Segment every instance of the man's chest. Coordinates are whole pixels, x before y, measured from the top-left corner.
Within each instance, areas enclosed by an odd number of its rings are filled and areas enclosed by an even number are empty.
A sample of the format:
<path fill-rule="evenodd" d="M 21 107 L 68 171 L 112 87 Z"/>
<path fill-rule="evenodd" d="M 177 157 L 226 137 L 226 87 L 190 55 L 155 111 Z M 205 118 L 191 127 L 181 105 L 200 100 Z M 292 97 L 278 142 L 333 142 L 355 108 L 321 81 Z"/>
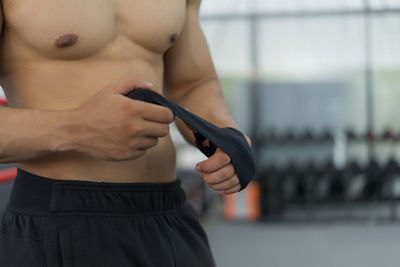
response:
<path fill-rule="evenodd" d="M 5 23 L 8 30 L 22 41 L 34 48 L 44 50 L 74 49 L 78 48 L 90 50 L 99 49 L 119 38 L 125 39 L 153 51 L 160 52 L 167 49 L 181 32 L 185 21 L 186 0 L 65 0 L 3 0 L 3 8 Z"/>

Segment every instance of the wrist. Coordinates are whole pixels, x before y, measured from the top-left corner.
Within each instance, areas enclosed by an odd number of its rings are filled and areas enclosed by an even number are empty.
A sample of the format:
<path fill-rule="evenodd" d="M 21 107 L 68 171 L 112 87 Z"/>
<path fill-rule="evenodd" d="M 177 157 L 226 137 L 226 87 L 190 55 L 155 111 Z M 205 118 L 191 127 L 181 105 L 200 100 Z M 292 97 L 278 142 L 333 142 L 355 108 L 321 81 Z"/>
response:
<path fill-rule="evenodd" d="M 55 120 L 53 125 L 54 125 L 50 139 L 51 147 L 51 152 L 58 152 L 77 151 L 79 148 L 77 137 L 78 138 L 79 127 L 80 115 L 78 110 L 75 109 L 71 110 L 65 110 L 55 111 L 53 119 Z"/>

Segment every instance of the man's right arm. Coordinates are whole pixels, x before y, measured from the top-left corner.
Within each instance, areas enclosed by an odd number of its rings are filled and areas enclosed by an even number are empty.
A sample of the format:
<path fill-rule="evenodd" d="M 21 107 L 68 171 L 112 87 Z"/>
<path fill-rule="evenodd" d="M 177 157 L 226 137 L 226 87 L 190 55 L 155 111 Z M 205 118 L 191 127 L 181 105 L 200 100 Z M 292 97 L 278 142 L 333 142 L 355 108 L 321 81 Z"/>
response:
<path fill-rule="evenodd" d="M 20 109 L 4 107 L 0 108 L 0 163 L 7 163 L 19 162 L 40 157 L 49 153 L 71 151 L 81 152 L 100 159 L 112 161 L 119 161 L 133 159 L 140 157 L 150 148 L 157 144 L 158 138 L 167 136 L 169 132 L 169 125 L 174 119 L 173 113 L 167 108 L 152 104 L 130 99 L 124 95 L 136 88 L 150 89 L 151 85 L 134 77 L 127 77 L 116 82 L 105 88 L 90 98 L 79 108 L 68 110 L 46 110 Z"/>
<path fill-rule="evenodd" d="M 60 142 L 64 139 L 63 132 L 67 124 L 73 124 L 72 117 L 69 111 L 51 111 L 39 110 L 19 109 L 2 107 L 0 110 L 0 163 L 6 163 L 19 162 L 43 156 L 51 152 L 57 151 Z"/>
<path fill-rule="evenodd" d="M 26 160 L 44 155 L 52 150 L 53 143 L 51 133 L 57 132 L 55 128 L 57 124 L 57 121 L 62 120 L 65 112 L 50 112 L 33 110 L 15 109 L 0 107 L 0 162 L 3 163 L 14 162 Z M 0 1 L 0 35 L 1 37 L 3 26 L 3 10 L 2 1 Z"/>

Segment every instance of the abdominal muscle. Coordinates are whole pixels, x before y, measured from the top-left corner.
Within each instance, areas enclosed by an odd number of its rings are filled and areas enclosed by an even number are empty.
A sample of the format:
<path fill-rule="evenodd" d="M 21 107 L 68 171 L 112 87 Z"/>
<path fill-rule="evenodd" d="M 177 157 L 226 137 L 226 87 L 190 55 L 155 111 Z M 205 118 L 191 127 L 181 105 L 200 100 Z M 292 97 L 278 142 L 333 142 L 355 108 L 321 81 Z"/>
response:
<path fill-rule="evenodd" d="M 133 75 L 141 79 L 153 82 L 155 90 L 161 93 L 162 83 L 162 56 L 159 60 L 149 61 L 145 59 L 107 60 L 96 58 L 89 60 L 66 62 L 45 61 L 41 62 L 26 62 L 16 70 L 10 71 L 2 80 L 10 107 L 53 110 L 77 108 L 85 101 L 109 84 L 128 75 Z M 155 147 L 148 149 L 142 157 L 132 160 L 116 162 L 102 160 L 92 157 L 87 154 L 72 151 L 52 153 L 37 159 L 16 163 L 17 167 L 29 172 L 49 178 L 68 180 L 80 180 L 110 182 L 166 182 L 175 180 L 175 150 L 171 139 L 169 135 L 160 139 Z"/>

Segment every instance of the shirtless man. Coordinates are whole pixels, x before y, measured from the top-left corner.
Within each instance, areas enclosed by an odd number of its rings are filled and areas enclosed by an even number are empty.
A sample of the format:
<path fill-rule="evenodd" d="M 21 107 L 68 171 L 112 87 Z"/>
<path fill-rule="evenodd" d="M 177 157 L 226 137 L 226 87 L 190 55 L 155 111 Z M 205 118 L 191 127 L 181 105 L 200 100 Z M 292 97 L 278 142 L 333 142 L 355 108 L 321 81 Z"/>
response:
<path fill-rule="evenodd" d="M 169 133 L 169 124 L 175 120 L 180 131 L 188 142 L 195 145 L 193 132 L 167 108 L 127 98 L 125 94 L 136 88 L 153 89 L 219 127 L 237 127 L 224 103 L 221 88 L 198 19 L 200 0 L 160 0 L 154 1 L 128 0 L 34 0 L 3 0 L 2 32 L 0 42 L 0 80 L 10 107 L 0 109 L 0 162 L 14 162 L 18 171 L 9 203 L 1 218 L 0 247 L 0 266 L 14 267 L 18 266 L 41 267 L 111 266 L 115 267 L 136 266 L 215 266 L 206 235 L 198 221 L 198 216 L 186 200 L 175 173 L 175 152 Z M 241 186 L 228 156 L 219 149 L 208 159 L 197 164 L 196 168 L 207 185 L 213 189 L 226 194 L 238 192 Z"/>

